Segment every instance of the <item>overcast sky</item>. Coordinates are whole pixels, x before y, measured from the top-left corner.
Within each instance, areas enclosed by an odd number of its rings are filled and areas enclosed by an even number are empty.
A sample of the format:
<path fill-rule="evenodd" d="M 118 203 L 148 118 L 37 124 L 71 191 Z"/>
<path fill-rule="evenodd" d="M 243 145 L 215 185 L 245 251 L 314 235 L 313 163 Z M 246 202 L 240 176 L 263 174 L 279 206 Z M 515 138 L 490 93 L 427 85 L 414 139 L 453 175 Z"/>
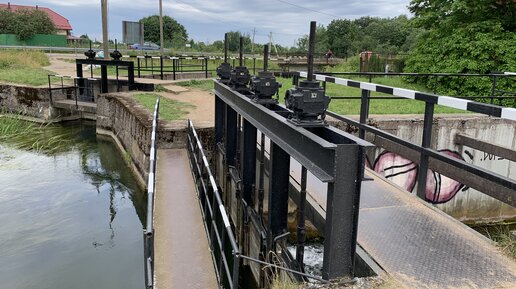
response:
<path fill-rule="evenodd" d="M 240 31 L 252 35 L 255 28 L 255 43 L 268 43 L 268 34 L 272 31 L 274 42 L 286 46 L 293 46 L 296 39 L 309 32 L 309 21 L 315 21 L 319 24 L 327 25 L 334 19 L 342 18 L 355 19 L 364 16 L 394 17 L 403 14 L 410 15 L 406 7 L 411 0 L 372 0 L 366 1 L 356 0 L 219 0 L 163 0 L 163 13 L 172 17 L 185 26 L 190 37 L 197 41 L 212 42 L 216 40 L 222 40 L 225 32 L 232 31 Z M 74 35 L 88 34 L 92 38 L 101 39 L 101 19 L 100 1 L 82 0 L 60 0 L 26 1 L 11 1 L 11 4 L 26 5 L 37 5 L 51 8 L 68 19 L 72 26 Z M 137 21 L 143 17 L 159 13 L 159 0 L 108 0 L 109 10 L 109 29 L 110 39 L 121 39 L 122 21 Z"/>

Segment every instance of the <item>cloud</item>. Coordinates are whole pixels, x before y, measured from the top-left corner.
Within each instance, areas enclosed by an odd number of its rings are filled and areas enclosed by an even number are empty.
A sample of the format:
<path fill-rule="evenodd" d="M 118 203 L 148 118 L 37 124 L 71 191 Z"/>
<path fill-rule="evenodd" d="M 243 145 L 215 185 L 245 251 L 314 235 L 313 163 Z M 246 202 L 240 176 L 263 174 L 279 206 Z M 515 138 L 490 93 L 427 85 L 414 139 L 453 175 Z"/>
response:
<path fill-rule="evenodd" d="M 251 33 L 255 29 L 257 39 L 266 41 L 268 33 L 273 31 L 275 41 L 283 45 L 293 45 L 294 40 L 300 36 L 308 33 L 310 21 L 316 21 L 320 24 L 327 25 L 337 16 L 341 18 L 355 19 L 364 16 L 392 17 L 409 13 L 406 7 L 410 0 L 372 0 L 368 1 L 356 0 L 322 0 L 318 1 L 308 0 L 216 0 L 163 0 L 163 8 L 164 14 L 173 17 L 186 27 L 190 37 L 200 41 L 213 41 L 222 38 L 224 32 L 238 30 L 245 33 Z M 21 0 L 15 4 L 26 5 L 37 5 L 52 8 L 70 20 L 76 34 L 100 35 L 101 28 L 98 24 L 100 16 L 100 1 L 72 0 L 63 1 L 59 0 L 26 1 Z M 159 13 L 159 2 L 155 0 L 141 0 L 137 1 L 117 0 L 108 0 L 110 19 L 110 33 L 116 38 L 121 38 L 121 20 L 130 20 L 135 21 L 143 17 Z"/>

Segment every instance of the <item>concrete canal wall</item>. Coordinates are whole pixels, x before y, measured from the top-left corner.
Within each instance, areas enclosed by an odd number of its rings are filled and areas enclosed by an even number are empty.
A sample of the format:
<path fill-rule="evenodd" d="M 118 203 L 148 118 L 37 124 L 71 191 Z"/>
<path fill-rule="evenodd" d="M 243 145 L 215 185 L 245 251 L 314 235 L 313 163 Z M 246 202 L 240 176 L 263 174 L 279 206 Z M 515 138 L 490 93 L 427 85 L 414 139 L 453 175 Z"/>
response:
<path fill-rule="evenodd" d="M 130 156 L 135 167 L 135 172 L 139 175 L 140 181 L 144 183 L 148 176 L 151 133 L 152 129 L 152 113 L 142 105 L 135 101 L 129 93 L 114 93 L 101 95 L 97 99 L 97 133 L 111 136 L 125 153 Z M 157 145 L 157 149 L 178 148 L 186 148 L 187 138 L 187 122 L 183 120 L 173 121 L 158 120 Z M 213 140 L 213 129 L 199 128 L 198 133 L 204 146 L 209 146 Z"/>
<path fill-rule="evenodd" d="M 67 113 L 52 107 L 50 103 L 50 94 L 48 88 L 40 88 L 7 84 L 0 84 L 0 112 L 3 111 L 36 118 L 45 121 L 55 120 L 67 116 Z M 65 89 L 67 88 L 52 91 L 52 97 L 54 101 L 59 100 L 66 99 L 68 95 L 72 95 L 74 89 Z"/>
<path fill-rule="evenodd" d="M 516 163 L 488 152 L 463 145 L 459 139 L 461 135 L 467 136 L 483 143 L 496 145 L 512 150 L 512 155 L 516 155 L 516 122 L 502 119 L 472 114 L 462 114 L 460 115 L 439 115 L 435 117 L 432 135 L 432 148 L 440 151 L 448 155 L 512 179 L 516 179 Z M 431 171 L 428 175 L 426 195 L 428 200 L 444 211 L 461 221 L 473 223 L 482 222 L 494 222 L 512 219 L 516 219 L 516 209 L 476 190 L 468 187 L 441 174 Z M 368 157 L 368 165 L 380 174 L 386 176 L 392 181 L 404 189 L 415 193 L 417 186 L 416 182 L 418 174 L 416 160 L 410 160 L 402 157 L 396 153 L 389 152 L 377 147 Z M 421 144 L 423 132 L 423 117 L 410 115 L 404 116 L 395 116 L 374 116 L 369 119 L 369 124 L 416 144 Z M 385 141 L 380 138 L 368 136 L 370 141 L 380 146 Z M 354 129 L 339 122 L 338 126 L 349 131 Z"/>

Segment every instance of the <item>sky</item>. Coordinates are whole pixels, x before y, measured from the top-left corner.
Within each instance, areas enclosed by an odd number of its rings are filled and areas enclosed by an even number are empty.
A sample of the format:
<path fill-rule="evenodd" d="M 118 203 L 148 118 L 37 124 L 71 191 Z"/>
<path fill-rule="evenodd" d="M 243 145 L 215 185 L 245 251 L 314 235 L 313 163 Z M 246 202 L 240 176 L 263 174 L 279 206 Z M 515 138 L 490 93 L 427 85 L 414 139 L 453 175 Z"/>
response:
<path fill-rule="evenodd" d="M 252 38 L 254 30 L 255 43 L 267 43 L 271 31 L 274 43 L 284 46 L 294 46 L 296 40 L 309 32 L 310 21 L 315 21 L 319 24 L 327 25 L 334 19 L 355 19 L 363 16 L 394 17 L 402 14 L 410 15 L 407 9 L 410 0 L 293 0 L 163 0 L 163 14 L 170 16 L 186 27 L 190 39 L 210 43 L 224 38 L 224 33 L 230 31 L 238 31 L 249 34 Z M 37 5 L 50 8 L 68 19 L 73 28 L 73 34 L 77 36 L 87 34 L 90 38 L 101 40 L 102 33 L 100 0 L 95 1 L 79 0 L 57 0 L 29 1 L 19 0 L 10 4 L 23 5 Z M 122 40 L 122 21 L 137 21 L 141 18 L 159 13 L 159 0 L 108 0 L 109 10 L 109 38 Z"/>

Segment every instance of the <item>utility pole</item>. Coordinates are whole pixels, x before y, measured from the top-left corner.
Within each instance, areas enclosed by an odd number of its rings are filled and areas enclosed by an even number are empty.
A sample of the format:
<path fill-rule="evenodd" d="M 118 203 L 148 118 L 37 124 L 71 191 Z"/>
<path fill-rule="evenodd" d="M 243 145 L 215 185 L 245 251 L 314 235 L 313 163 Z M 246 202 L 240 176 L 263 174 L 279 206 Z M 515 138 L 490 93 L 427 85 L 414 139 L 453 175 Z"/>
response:
<path fill-rule="evenodd" d="M 252 50 L 251 52 L 254 56 L 254 45 L 255 37 L 256 29 L 254 26 L 253 30 L 252 45 Z"/>
<path fill-rule="evenodd" d="M 108 13 L 107 0 L 101 0 L 101 4 L 102 22 L 103 43 L 104 59 L 109 59 L 109 49 L 108 28 Z"/>
<path fill-rule="evenodd" d="M 163 57 L 164 51 L 164 40 L 163 17 L 163 13 L 162 4 L 162 0 L 159 0 L 159 9 L 160 17 L 159 15 L 160 25 L 160 52 Z"/>

